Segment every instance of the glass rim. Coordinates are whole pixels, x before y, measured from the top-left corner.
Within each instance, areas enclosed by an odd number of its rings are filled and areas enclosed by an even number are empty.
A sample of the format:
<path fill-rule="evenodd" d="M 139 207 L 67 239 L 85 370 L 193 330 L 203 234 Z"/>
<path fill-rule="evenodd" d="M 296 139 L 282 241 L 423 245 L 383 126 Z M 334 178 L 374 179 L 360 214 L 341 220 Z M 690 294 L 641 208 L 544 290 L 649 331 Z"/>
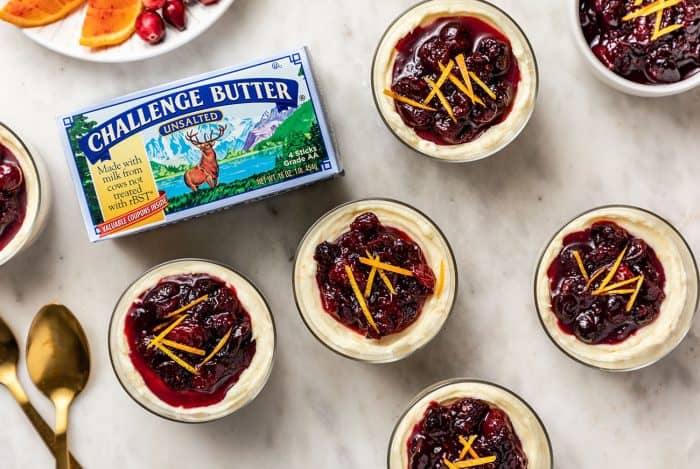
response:
<path fill-rule="evenodd" d="M 24 239 L 16 245 L 13 252 L 5 254 L 7 248 L 13 241 L 18 233 L 12 238 L 4 248 L 0 249 L 0 267 L 8 262 L 23 251 L 33 238 L 31 231 L 33 230 L 39 218 L 39 216 L 46 202 L 43 197 L 44 193 L 44 189 L 41 174 L 33 153 L 29 147 L 21 137 L 10 127 L 2 121 L 0 121 L 0 128 L 7 131 L 25 153 L 29 162 L 29 169 L 34 173 L 37 183 L 37 194 L 38 198 L 36 208 L 32 213 L 30 219 L 25 213 L 25 218 L 20 225 L 20 229 L 28 223 L 30 232 Z M 25 170 L 23 163 L 17 155 L 12 155 L 18 160 L 21 170 Z M 25 177 L 24 181 L 25 185 L 25 192 L 29 192 Z"/>
<path fill-rule="evenodd" d="M 420 210 L 406 203 L 391 198 L 369 197 L 344 202 L 326 211 L 308 228 L 298 244 L 295 252 L 292 270 L 292 285 L 295 303 L 298 313 L 307 329 L 319 343 L 339 356 L 361 363 L 378 364 L 394 363 L 405 359 L 424 348 L 434 340 L 444 328 L 451 316 L 456 302 L 459 283 L 458 279 L 459 275 L 456 260 L 453 249 L 447 237 L 433 219 Z M 297 282 L 295 274 L 301 249 L 305 244 L 308 237 L 322 221 L 335 212 L 353 204 L 372 201 L 389 202 L 402 206 L 414 211 L 425 218 L 436 230 L 444 241 L 451 260 L 455 278 L 454 294 L 446 318 L 430 339 L 424 344 L 399 357 L 385 360 L 376 360 L 364 359 L 347 354 L 332 347 L 318 336 L 309 324 L 301 307 L 296 291 Z"/>
<path fill-rule="evenodd" d="M 108 325 L 107 339 L 108 353 L 112 370 L 120 385 L 129 397 L 143 409 L 156 416 L 172 422 L 194 425 L 209 423 L 224 419 L 239 411 L 252 403 L 265 388 L 271 376 L 277 353 L 277 331 L 274 316 L 266 298 L 255 284 L 247 277 L 227 264 L 209 259 L 190 257 L 185 257 L 162 262 L 144 271 L 123 290 L 114 306 Z M 187 421 L 164 415 L 150 408 L 133 395 L 129 388 L 124 382 L 116 367 L 112 347 L 112 334 L 114 322 L 117 316 L 119 306 L 126 294 L 137 282 L 150 273 L 169 265 L 187 261 L 202 262 L 212 264 L 228 270 L 244 279 L 257 293 L 261 298 L 268 311 L 272 326 L 273 340 L 273 349 L 269 369 L 258 392 L 254 395 L 244 404 L 239 407 L 214 418 Z M 200 408 L 205 409 L 207 405 Z"/>
<path fill-rule="evenodd" d="M 446 163 L 459 164 L 476 162 L 490 157 L 502 151 L 519 137 L 533 116 L 540 88 L 539 66 L 535 52 L 530 40 L 518 22 L 503 9 L 487 0 L 467 0 L 474 2 L 485 4 L 504 15 L 522 35 L 533 58 L 535 85 L 533 103 L 521 126 L 514 132 L 510 138 L 506 139 L 499 145 L 485 154 L 475 158 L 444 158 L 429 154 L 420 150 L 402 139 L 398 135 L 388 122 L 379 103 L 375 89 L 374 71 L 377 65 L 378 53 L 392 27 L 413 10 L 437 0 L 423 0 L 405 10 L 393 19 L 382 35 L 375 50 L 370 70 L 370 81 L 373 101 L 380 117 L 385 126 L 395 138 L 408 148 L 422 156 L 437 161 Z"/>
<path fill-rule="evenodd" d="M 544 423 L 540 416 L 530 404 L 518 394 L 512 390 L 502 385 L 486 380 L 475 378 L 457 377 L 447 379 L 431 384 L 419 392 L 409 403 L 396 421 L 389 440 L 389 444 L 387 454 L 387 469 L 391 469 L 391 459 L 393 442 L 399 427 L 408 414 L 419 402 L 430 394 L 442 388 L 456 384 L 464 383 L 479 384 L 489 386 L 509 394 L 525 406 L 535 418 L 543 432 L 547 443 L 550 457 L 550 469 L 554 469 L 554 454 L 550 436 Z"/>
<path fill-rule="evenodd" d="M 533 286 L 533 299 L 538 320 L 551 342 L 569 358 L 587 367 L 601 371 L 616 373 L 622 373 L 640 370 L 656 364 L 674 352 L 686 338 L 692 328 L 700 301 L 700 275 L 695 256 L 689 244 L 678 229 L 665 218 L 649 210 L 637 206 L 626 204 L 606 204 L 586 210 L 565 222 L 548 240 L 542 249 L 535 267 Z M 635 366 L 623 368 L 608 368 L 589 363 L 583 360 L 564 348 L 552 335 L 544 322 L 538 299 L 538 294 L 539 275 L 546 251 L 560 233 L 571 223 L 588 214 L 599 210 L 613 208 L 620 208 L 636 210 L 656 218 L 672 230 L 681 240 L 681 244 L 687 252 L 695 273 L 694 277 L 697 287 L 694 301 L 692 303 L 692 313 L 687 328 L 680 337 L 677 344 L 664 353 L 645 363 Z"/>

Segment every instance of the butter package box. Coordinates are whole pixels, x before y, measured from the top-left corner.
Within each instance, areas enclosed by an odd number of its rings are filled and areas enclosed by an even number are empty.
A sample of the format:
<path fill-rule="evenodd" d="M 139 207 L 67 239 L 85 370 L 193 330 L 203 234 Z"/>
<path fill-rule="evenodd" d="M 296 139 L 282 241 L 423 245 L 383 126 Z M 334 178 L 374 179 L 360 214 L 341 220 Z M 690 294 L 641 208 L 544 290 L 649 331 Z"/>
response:
<path fill-rule="evenodd" d="M 279 193 L 338 175 L 342 170 L 334 149 L 312 74 L 306 49 L 302 48 L 262 61 L 209 73 L 139 92 L 61 117 L 58 122 L 90 241 L 96 241 L 131 234 Z"/>

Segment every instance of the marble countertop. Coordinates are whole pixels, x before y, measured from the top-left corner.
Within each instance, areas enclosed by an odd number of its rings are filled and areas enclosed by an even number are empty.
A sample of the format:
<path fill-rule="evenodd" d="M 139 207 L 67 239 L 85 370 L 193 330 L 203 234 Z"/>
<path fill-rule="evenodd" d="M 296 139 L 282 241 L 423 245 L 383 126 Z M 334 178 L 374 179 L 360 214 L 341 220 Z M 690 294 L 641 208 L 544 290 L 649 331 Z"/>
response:
<path fill-rule="evenodd" d="M 495 157 L 467 165 L 441 164 L 413 154 L 387 131 L 375 110 L 368 83 L 374 46 L 391 20 L 412 4 L 413 0 L 295 0 L 238 0 L 227 14 L 203 36 L 175 52 L 149 62 L 123 65 L 98 65 L 70 60 L 38 47 L 12 27 L 0 24 L 0 43 L 4 44 L 0 82 L 0 118 L 37 147 L 50 167 L 56 203 L 45 232 L 34 248 L 0 269 L 0 314 L 10 323 L 22 346 L 33 315 L 45 302 L 60 301 L 70 306 L 81 320 L 90 339 L 94 362 L 90 384 L 72 408 L 70 442 L 73 451 L 86 468 L 207 467 L 384 468 L 388 439 L 398 416 L 421 389 L 445 377 L 468 376 L 491 380 L 515 390 L 537 410 L 550 433 L 557 467 L 568 469 L 606 467 L 643 469 L 696 467 L 700 455 L 700 327 L 697 323 L 676 352 L 651 368 L 628 374 L 603 373 L 577 364 L 559 352 L 542 331 L 533 305 L 532 278 L 538 255 L 546 240 L 568 219 L 595 205 L 626 202 L 650 209 L 672 221 L 696 251 L 700 250 L 700 210 L 695 202 L 700 161 L 697 157 L 700 91 L 661 100 L 645 100 L 616 93 L 593 78 L 569 35 L 565 0 L 494 0 L 518 19 L 533 43 L 541 69 L 540 98 L 531 122 L 519 139 Z M 347 176 L 265 201 L 120 240 L 88 244 L 54 121 L 56 115 L 132 91 L 266 55 L 300 44 L 309 45 Z M 122 391 L 109 364 L 106 339 L 109 317 L 120 292 L 143 271 L 159 262 L 186 256 L 212 258 L 235 266 L 259 284 L 271 304 L 278 326 L 279 350 L 271 381 L 257 400 L 239 413 L 216 423 L 192 426 L 167 422 L 143 411 Z M 443 229 L 456 251 L 461 283 L 456 306 L 443 332 L 426 348 L 398 364 L 375 366 L 353 362 L 330 353 L 305 328 L 294 305 L 291 284 L 292 257 L 300 237 L 317 217 L 340 202 L 367 196 L 385 196 L 405 201 L 428 213 Z M 3 468 L 52 467 L 51 457 L 7 392 L 0 390 L 4 431 L 0 432 Z M 30 383 L 22 360 L 20 377 L 36 407 L 52 422 L 52 406 Z"/>

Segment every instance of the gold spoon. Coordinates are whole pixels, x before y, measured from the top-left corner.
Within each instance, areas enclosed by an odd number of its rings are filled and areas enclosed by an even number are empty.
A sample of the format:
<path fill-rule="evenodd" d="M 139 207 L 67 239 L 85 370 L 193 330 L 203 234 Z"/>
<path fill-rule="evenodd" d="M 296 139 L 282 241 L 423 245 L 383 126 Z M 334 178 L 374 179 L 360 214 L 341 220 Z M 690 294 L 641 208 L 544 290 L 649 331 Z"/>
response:
<path fill-rule="evenodd" d="M 17 364 L 19 356 L 19 348 L 14 335 L 4 320 L 0 319 L 0 383 L 6 386 L 12 395 L 19 404 L 26 415 L 49 449 L 55 454 L 54 432 L 38 413 L 29 400 L 17 377 Z M 80 465 L 70 454 L 71 467 L 74 469 L 81 469 Z"/>
<path fill-rule="evenodd" d="M 64 305 L 51 304 L 45 306 L 38 312 L 31 325 L 27 343 L 27 363 L 30 377 L 39 390 L 53 402 L 56 410 L 55 442 L 56 448 L 56 469 L 70 469 L 67 444 L 68 411 L 73 400 L 84 388 L 89 376 L 90 360 L 87 339 L 78 321 Z"/>

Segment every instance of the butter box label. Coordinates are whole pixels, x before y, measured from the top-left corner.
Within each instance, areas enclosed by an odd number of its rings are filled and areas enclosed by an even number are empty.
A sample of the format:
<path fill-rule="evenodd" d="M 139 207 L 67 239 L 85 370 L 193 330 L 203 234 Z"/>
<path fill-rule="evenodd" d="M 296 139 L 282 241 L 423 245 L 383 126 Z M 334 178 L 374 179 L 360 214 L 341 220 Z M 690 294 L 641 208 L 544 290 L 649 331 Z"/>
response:
<path fill-rule="evenodd" d="M 274 58 L 240 67 L 215 72 L 138 93 L 61 117 L 60 122 L 67 154 L 90 239 L 94 241 L 140 231 L 270 195 L 334 176 L 341 172 L 323 114 L 305 48 Z"/>

